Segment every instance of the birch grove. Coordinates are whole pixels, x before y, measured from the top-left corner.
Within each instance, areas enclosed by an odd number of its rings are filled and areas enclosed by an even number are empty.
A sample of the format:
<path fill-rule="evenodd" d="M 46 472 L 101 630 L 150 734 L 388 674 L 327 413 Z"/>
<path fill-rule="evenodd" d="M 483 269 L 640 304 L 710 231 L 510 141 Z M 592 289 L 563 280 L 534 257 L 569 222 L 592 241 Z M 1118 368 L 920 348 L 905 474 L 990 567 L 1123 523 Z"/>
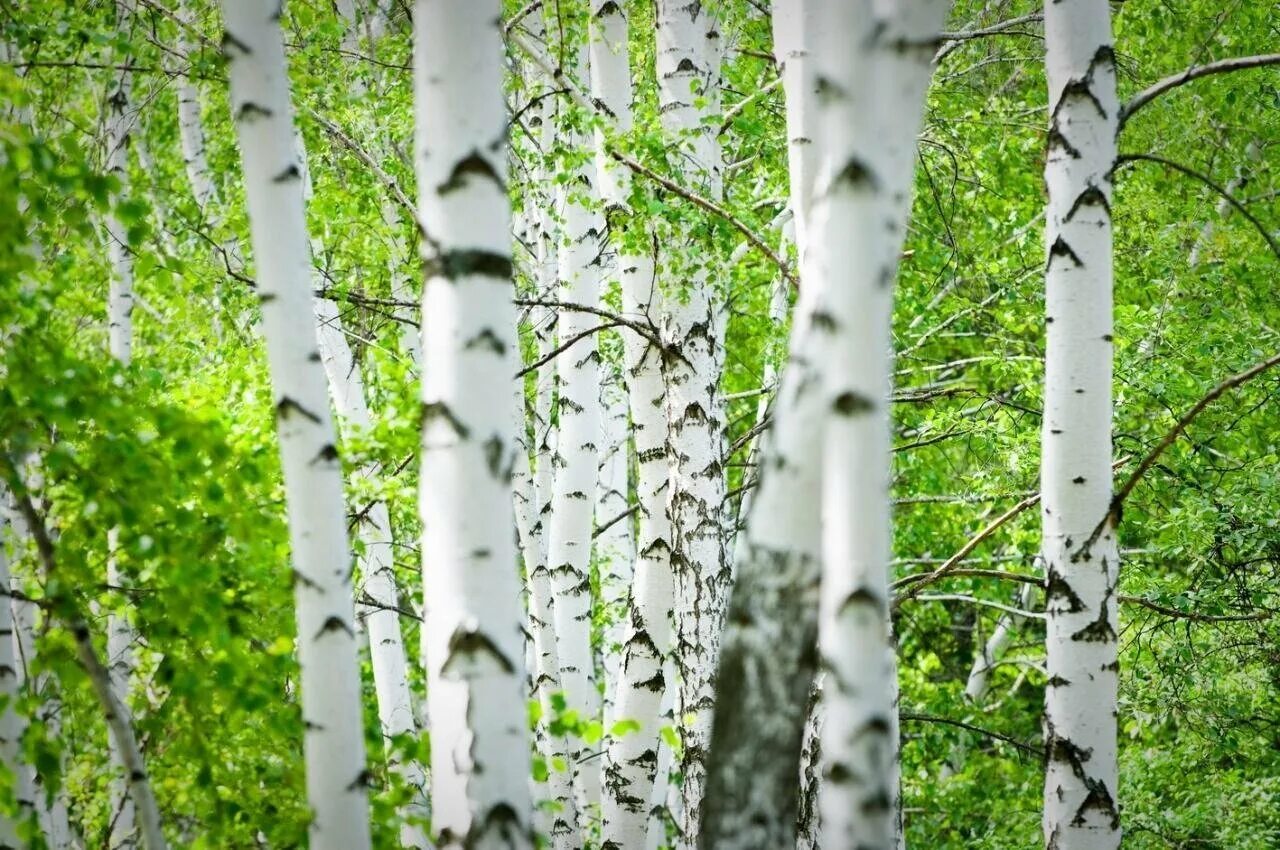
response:
<path fill-rule="evenodd" d="M 1280 554 L 1274 469 L 1280 311 L 1266 286 L 1280 260 L 1280 62 L 1269 4 L 935 0 L 414 0 L 123 0 L 0 5 L 0 588 L 0 848 L 466 848 L 584 850 L 969 847 L 1271 848 L 1276 837 Z"/>

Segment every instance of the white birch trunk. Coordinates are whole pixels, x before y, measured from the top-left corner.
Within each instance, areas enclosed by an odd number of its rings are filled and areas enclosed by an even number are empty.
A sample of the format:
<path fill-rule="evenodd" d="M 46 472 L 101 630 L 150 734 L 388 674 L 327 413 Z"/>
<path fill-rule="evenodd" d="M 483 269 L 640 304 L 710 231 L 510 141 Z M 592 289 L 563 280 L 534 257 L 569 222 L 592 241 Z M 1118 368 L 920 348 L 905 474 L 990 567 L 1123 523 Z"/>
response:
<path fill-rule="evenodd" d="M 786 106 L 786 123 L 790 206 L 793 216 L 794 236 L 798 257 L 804 257 L 816 162 L 813 119 L 816 78 L 813 72 L 812 44 L 815 37 L 813 29 L 813 14 L 814 0 L 776 0 L 771 17 L 775 58 L 782 80 Z"/>
<path fill-rule="evenodd" d="M 30 818 L 34 804 L 34 793 L 30 780 L 31 775 L 22 761 L 22 735 L 25 725 L 15 706 L 21 684 L 12 598 L 6 593 L 5 598 L 0 598 L 0 768 L 11 780 L 11 791 L 16 811 L 16 816 L 0 815 L 0 850 L 21 850 L 26 844 L 19 839 L 20 824 Z M 7 548 L 9 533 L 7 513 L 4 509 L 5 493 L 0 488 L 0 589 L 8 591 L 11 586 L 11 580 Z"/>
<path fill-rule="evenodd" d="M 402 759 L 393 746 L 395 739 L 418 734 L 408 677 L 408 662 L 399 619 L 399 599 L 394 572 L 394 546 L 389 511 L 385 501 L 377 500 L 368 505 L 360 517 L 357 532 L 364 549 L 359 561 L 358 617 L 367 633 L 380 727 L 387 747 L 388 766 L 414 793 L 401 812 L 400 842 L 406 848 L 430 847 L 423 824 L 427 814 L 426 770 L 415 759 Z M 316 298 L 314 304 L 319 348 L 327 376 L 331 396 L 342 426 L 355 434 L 368 430 L 372 423 L 359 368 L 355 363 L 343 329 L 337 305 L 332 300 Z M 357 471 L 359 478 L 372 479 L 378 470 L 372 464 Z"/>
<path fill-rule="evenodd" d="M 555 347 L 556 312 L 551 308 L 537 305 L 529 310 L 540 361 L 545 361 L 535 372 L 531 450 L 537 461 L 533 479 L 533 514 L 530 527 L 531 548 L 536 549 L 534 562 L 526 565 L 530 604 L 528 617 L 539 665 L 530 673 L 534 681 L 534 695 L 542 709 L 537 731 L 539 751 L 548 766 L 548 793 L 553 802 L 546 831 L 555 850 L 575 850 L 582 846 L 565 737 L 549 730 L 556 713 L 551 698 L 561 690 L 560 662 L 555 628 L 554 601 L 547 549 L 554 499 L 554 461 L 558 433 L 552 422 L 557 360 L 549 359 Z M 531 113 L 542 157 L 532 189 L 547 188 L 547 194 L 535 195 L 537 207 L 529 219 L 535 254 L 536 300 L 557 300 L 559 267 L 555 218 L 550 195 L 551 174 L 545 163 L 556 143 L 555 103 L 551 97 L 544 97 Z M 536 13 L 525 18 L 525 25 L 536 39 L 542 40 L 545 34 L 542 14 Z M 548 82 L 537 68 L 529 69 L 533 79 L 545 87 Z"/>
<path fill-rule="evenodd" d="M 602 448 L 595 512 L 597 526 L 612 523 L 595 538 L 596 560 L 599 566 L 600 602 L 605 611 L 606 625 L 602 636 L 601 665 L 604 680 L 603 715 L 606 734 L 616 718 L 616 694 L 620 671 L 635 553 L 631 518 L 616 519 L 627 511 L 629 503 L 629 423 L 626 391 L 616 368 L 610 365 L 605 367 L 611 375 L 601 383 L 602 426 L 600 439 Z"/>
<path fill-rule="evenodd" d="M 1047 679 L 1044 722 L 1047 757 L 1044 797 L 1044 840 L 1048 850 L 1103 850 L 1120 846 L 1121 834 L 1117 793 L 1117 597 L 1118 554 L 1110 512 L 1111 484 L 1112 283 L 1111 174 L 1115 162 L 1118 106 L 1109 4 L 1103 0 L 1081 0 L 1071 3 L 1046 3 L 1045 16 L 1050 123 L 1045 179 L 1048 192 L 1047 218 L 1045 410 L 1042 439 L 1042 543 L 1046 574 L 1046 616 Z"/>
<path fill-rule="evenodd" d="M 108 253 L 112 271 L 108 294 L 108 341 L 110 356 L 126 369 L 131 364 L 133 343 L 134 276 L 133 256 L 129 247 L 127 229 L 112 208 L 106 214 Z M 112 199 L 113 205 L 129 195 L 130 188 L 128 152 L 134 117 L 128 113 L 133 78 L 129 70 L 115 72 L 106 102 L 106 171 L 118 180 L 118 191 Z M 137 636 L 128 619 L 127 613 L 113 610 L 107 616 L 106 660 L 116 698 L 128 703 L 134 665 L 133 650 Z M 115 776 L 111 784 L 111 842 L 114 847 L 129 848 L 137 846 L 137 827 L 133 802 L 128 793 L 119 742 L 110 739 L 109 746 Z M 107 533 L 107 584 L 119 588 L 123 583 L 115 553 L 118 530 L 112 527 Z M 123 31 L 129 22 L 130 9 L 124 0 L 116 2 L 117 27 Z"/>
<path fill-rule="evenodd" d="M 225 0 L 224 51 L 227 55 L 233 113 L 241 152 L 264 333 L 274 392 L 295 580 L 307 791 L 313 817 L 309 830 L 312 850 L 364 850 L 370 845 L 358 659 L 353 612 L 350 554 L 347 538 L 342 479 L 315 333 L 298 331 L 299 322 L 309 326 L 313 311 L 301 165 L 296 150 L 278 2 L 270 0 Z"/>
<path fill-rule="evenodd" d="M 558 408 L 559 415 L 551 516 L 548 532 L 548 559 L 554 603 L 553 614 L 558 645 L 562 687 L 568 707 L 582 723 L 600 722 L 601 699 L 596 685 L 591 637 L 592 599 L 590 577 L 594 497 L 597 483 L 600 433 L 600 364 L 595 329 L 600 317 L 584 311 L 561 308 L 558 319 L 559 340 L 562 347 L 577 339 L 558 356 L 559 387 Z M 589 159 L 574 171 L 573 178 L 562 190 L 559 207 L 563 228 L 560 262 L 560 302 L 598 308 L 604 283 L 599 257 L 605 226 L 600 204 L 595 165 Z M 592 749 L 580 735 L 569 735 L 568 754 L 573 777 L 580 827 L 584 828 L 601 795 L 599 762 L 583 760 Z"/>
<path fill-rule="evenodd" d="M 61 735 L 61 701 L 56 692 L 56 685 L 48 671 L 35 678 L 31 674 L 35 658 L 35 638 L 36 604 L 28 602 L 20 602 L 14 599 L 15 639 L 19 661 L 18 669 L 21 685 L 29 688 L 41 698 L 39 712 L 47 735 L 56 741 Z M 60 786 L 50 798 L 43 786 L 43 779 L 36 771 L 34 766 L 28 766 L 39 823 L 51 850 L 66 850 L 84 845 L 77 838 L 70 822 L 65 786 Z"/>
<path fill-rule="evenodd" d="M 603 765 L 602 847 L 607 848 L 641 848 L 657 790 L 656 805 L 665 805 L 665 783 L 655 790 L 655 776 L 658 771 L 662 701 L 670 679 L 664 673 L 664 662 L 670 651 L 673 590 L 670 562 L 670 526 L 667 509 L 666 425 L 660 351 L 634 330 L 623 328 L 624 370 L 637 463 L 636 494 L 638 503 L 628 618 L 622 625 L 616 686 L 613 690 L 613 718 L 633 722 L 638 728 L 608 740 Z M 624 5 L 604 0 L 591 0 L 590 46 L 591 94 L 613 117 L 613 132 L 626 135 L 632 128 L 633 98 L 629 52 L 629 26 Z M 621 283 L 624 315 L 637 323 L 655 325 L 663 310 L 650 257 L 628 254 L 618 241 L 612 249 Z M 630 172 L 607 155 L 605 129 L 597 127 L 595 139 L 597 168 L 605 205 L 625 211 L 630 206 Z"/>
<path fill-rule="evenodd" d="M 816 74 L 825 81 L 817 138 L 822 157 L 806 254 L 806 281 L 823 274 L 831 301 L 831 365 L 826 382 L 828 413 L 823 446 L 823 466 L 841 473 L 823 477 L 822 578 L 819 609 L 819 654 L 826 675 L 822 698 L 822 782 L 818 795 L 820 845 L 888 850 L 895 846 L 895 673 L 890 641 L 888 584 L 891 541 L 889 500 L 891 433 L 889 399 L 892 375 L 892 291 L 909 212 L 915 148 L 937 36 L 949 5 L 941 0 L 873 0 L 816 6 Z"/>
<path fill-rule="evenodd" d="M 500 4 L 495 0 L 458 3 L 447 0 L 418 0 L 414 6 L 415 163 L 428 269 L 422 298 L 424 371 L 421 493 L 425 614 L 423 640 L 432 746 L 433 823 L 441 848 L 530 848 L 533 842 L 525 704 L 519 577 L 513 529 L 511 466 L 517 445 L 513 431 L 510 387 L 518 358 L 512 283 L 510 211 L 506 191 L 506 118 L 503 97 Z"/>
<path fill-rule="evenodd" d="M 795 312 L 787 366 L 773 406 L 773 424 L 760 451 L 759 476 L 742 541 L 718 674 L 717 705 L 708 780 L 708 799 L 702 823 L 701 846 L 733 848 L 791 847 L 795 844 L 799 764 L 815 671 L 816 610 L 820 544 L 821 444 L 817 438 L 824 416 L 822 384 L 829 338 L 829 281 L 805 267 Z M 785 310 L 785 289 L 780 302 Z"/>
<path fill-rule="evenodd" d="M 991 634 L 984 643 L 980 653 L 974 660 L 966 683 L 965 692 L 966 698 L 975 703 L 981 703 L 989 691 L 990 683 L 990 675 L 1013 640 L 1026 617 L 1010 612 L 1001 612 Z M 1016 607 L 1021 610 L 1027 610 L 1032 603 L 1034 596 L 1034 587 L 1026 583 L 1019 591 Z"/>
<path fill-rule="evenodd" d="M 723 369 L 725 321 L 724 307 L 708 259 L 672 270 L 681 275 L 680 285 L 670 284 L 679 293 L 665 300 L 664 341 L 680 353 L 680 358 L 668 358 L 665 367 L 669 457 L 672 472 L 669 496 L 674 584 L 674 655 L 680 679 L 674 711 L 683 728 L 681 810 L 677 815 L 682 846 L 693 846 L 697 839 L 705 779 L 705 761 L 710 742 L 714 676 L 730 579 L 726 533 L 731 522 L 725 501 L 726 485 L 723 463 L 725 419 L 719 384 Z M 658 0 L 656 62 L 660 111 L 664 131 L 678 140 L 686 181 L 715 200 L 721 195 L 722 164 L 715 119 L 719 112 L 719 39 L 714 21 L 698 0 Z"/>

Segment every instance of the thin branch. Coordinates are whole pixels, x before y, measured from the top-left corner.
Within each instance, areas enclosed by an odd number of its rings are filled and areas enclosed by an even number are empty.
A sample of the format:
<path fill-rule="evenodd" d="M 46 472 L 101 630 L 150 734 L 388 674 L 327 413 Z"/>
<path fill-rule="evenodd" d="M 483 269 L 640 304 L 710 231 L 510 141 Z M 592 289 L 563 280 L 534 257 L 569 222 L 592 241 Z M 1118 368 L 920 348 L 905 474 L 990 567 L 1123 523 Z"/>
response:
<path fill-rule="evenodd" d="M 1213 190 L 1237 210 L 1255 227 L 1266 242 L 1275 256 L 1280 260 L 1280 246 L 1263 223 L 1259 220 L 1240 202 L 1224 188 L 1202 173 L 1176 162 L 1160 156 L 1149 154 L 1121 154 L 1116 161 L 1115 169 L 1130 162 L 1145 161 L 1160 164 L 1174 169 L 1185 175 L 1198 180 Z"/>
<path fill-rule="evenodd" d="M 1232 615 L 1210 615 L 1181 610 L 1162 605 L 1146 598 L 1136 596 L 1122 595 L 1118 598 L 1122 603 L 1135 604 L 1145 607 L 1168 616 L 1200 622 L 1247 622 L 1267 620 L 1274 616 L 1273 612 L 1266 611 L 1252 614 Z"/>
<path fill-rule="evenodd" d="M 894 582 L 891 586 L 891 591 L 906 587 L 910 588 L 897 596 L 892 602 L 892 610 L 896 611 L 902 603 L 910 600 L 926 587 L 952 572 L 979 545 L 1011 520 L 1029 508 L 1039 503 L 1041 497 L 1038 492 L 1023 499 L 991 522 L 976 534 L 933 572 L 908 575 Z M 1112 465 L 1113 470 L 1127 462 L 1128 458 L 1121 458 Z"/>
<path fill-rule="evenodd" d="M 1037 22 L 1043 20 L 1043 13 L 1036 12 L 1003 21 L 984 28 L 948 33 L 943 33 L 939 36 L 944 42 L 935 55 L 933 60 L 936 65 L 962 45 L 965 41 L 997 35 L 1024 24 Z"/>
<path fill-rule="evenodd" d="M 743 98 L 723 113 L 721 123 L 716 135 L 723 135 L 730 127 L 739 114 L 748 106 L 781 85 L 782 77 L 778 77 L 767 84 L 757 89 L 749 95 Z"/>
<path fill-rule="evenodd" d="M 417 225 L 420 231 L 426 233 L 417 214 L 416 206 L 400 187 L 396 180 L 383 169 L 366 150 L 334 123 L 326 119 L 313 109 L 307 109 L 308 113 L 337 141 L 345 147 L 371 171 L 384 185 Z"/>
<path fill-rule="evenodd" d="M 1108 524 L 1119 525 L 1123 504 L 1144 474 L 1153 466 L 1166 449 L 1173 444 L 1197 416 L 1213 402 L 1229 391 L 1264 373 L 1280 363 L 1280 353 L 1270 358 L 1228 378 L 1214 387 L 1190 408 L 1143 459 L 1113 497 L 1109 511 L 1076 553 L 1087 551 L 1097 540 Z"/>
<path fill-rule="evenodd" d="M 1021 751 L 1037 758 L 1043 758 L 1043 753 L 1041 749 L 1028 745 L 1009 736 L 962 721 L 937 716 L 905 711 L 900 711 L 899 716 L 900 720 L 910 722 L 917 722 L 936 723 L 958 727 L 1005 743 Z"/>
<path fill-rule="evenodd" d="M 639 502 L 631 506 L 595 529 L 592 535 L 593 539 L 598 537 L 611 527 L 617 523 L 636 513 L 640 507 Z"/>
<path fill-rule="evenodd" d="M 1039 503 L 1041 494 L 1036 493 L 1017 503 L 991 522 L 975 535 L 941 565 L 931 572 L 906 576 L 894 582 L 891 586 L 892 591 L 906 586 L 912 588 L 897 596 L 891 604 L 894 611 L 903 603 L 915 597 L 925 587 L 932 584 L 955 569 L 957 565 L 983 542 L 1003 526 L 1029 508 Z"/>
<path fill-rule="evenodd" d="M 552 300 L 528 299 L 516 299 L 512 302 L 517 306 L 533 306 L 593 314 L 627 328 L 639 334 L 661 351 L 666 351 L 666 347 L 661 340 L 652 326 L 629 319 L 605 309 L 582 304 Z"/>
<path fill-rule="evenodd" d="M 1280 53 L 1231 58 L 1191 67 L 1179 73 L 1165 78 L 1140 92 L 1123 105 L 1119 114 L 1120 129 L 1136 113 L 1157 97 L 1183 85 L 1206 76 L 1280 64 Z"/>
<path fill-rule="evenodd" d="M 586 330 L 579 332 L 557 346 L 549 352 L 518 371 L 514 377 L 520 379 L 550 362 L 582 340 L 602 331 L 619 326 L 622 322 L 616 321 L 607 321 Z"/>

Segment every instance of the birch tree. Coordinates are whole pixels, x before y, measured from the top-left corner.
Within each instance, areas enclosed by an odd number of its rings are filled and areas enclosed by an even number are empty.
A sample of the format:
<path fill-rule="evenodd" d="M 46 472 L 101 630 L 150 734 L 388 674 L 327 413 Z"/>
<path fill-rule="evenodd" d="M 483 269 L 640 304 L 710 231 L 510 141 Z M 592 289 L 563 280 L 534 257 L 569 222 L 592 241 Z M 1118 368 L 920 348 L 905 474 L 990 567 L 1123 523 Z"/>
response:
<path fill-rule="evenodd" d="M 530 551 L 525 563 L 529 604 L 528 623 L 538 666 L 529 671 L 540 710 L 536 733 L 539 753 L 548 766 L 547 789 L 552 802 L 547 830 L 554 847 L 569 850 L 581 844 L 571 771 L 557 769 L 557 765 L 568 764 L 566 736 L 552 730 L 557 712 L 554 697 L 562 689 L 548 546 L 554 499 L 555 462 L 558 431 L 553 421 L 556 374 L 556 310 L 551 306 L 559 297 L 558 219 L 554 212 L 553 157 L 559 138 L 555 101 L 549 96 L 552 86 L 542 69 L 530 64 L 526 70 L 539 98 L 530 110 L 531 143 L 534 147 L 536 179 L 529 186 L 532 196 L 527 213 L 531 243 L 536 304 L 528 307 L 538 365 L 533 374 L 531 456 L 536 462 L 531 484 Z M 545 37 L 545 22 L 540 10 L 535 10 L 516 23 L 540 43 Z"/>
<path fill-rule="evenodd" d="M 20 684 L 19 669 L 13 607 L 10 603 L 11 595 L 6 592 L 6 598 L 0 601 L 0 770 L 9 780 L 14 816 L 0 815 L 0 849 L 17 850 L 23 846 L 20 837 L 20 822 L 28 819 L 34 806 L 34 790 L 31 786 L 22 758 L 22 721 L 16 706 Z M 7 591 L 12 586 L 7 548 L 9 534 L 7 510 L 7 493 L 0 489 L 0 589 Z"/>
<path fill-rule="evenodd" d="M 123 367 L 131 365 L 133 348 L 134 268 L 127 228 L 115 209 L 106 215 L 108 251 L 112 272 L 108 295 L 108 341 L 110 356 Z M 106 170 L 118 183 L 116 202 L 128 197 L 130 188 L 128 154 L 130 137 L 135 119 L 129 108 L 132 85 L 132 75 L 126 58 L 123 68 L 114 74 L 106 100 L 105 128 L 106 134 Z M 135 665 L 134 651 L 138 637 L 125 611 L 113 609 L 107 616 L 107 656 L 112 685 L 119 700 L 128 702 Z M 137 846 L 135 810 L 127 791 L 127 778 L 118 775 L 113 781 L 113 808 L 117 813 L 112 822 L 112 841 L 117 846 L 127 848 Z M 126 584 L 116 555 L 118 528 L 108 530 L 107 582 L 115 588 Z M 129 22 L 131 10 L 128 0 L 116 0 L 116 24 L 124 30 Z M 113 763 L 123 772 L 118 741 L 111 742 Z"/>
<path fill-rule="evenodd" d="M 889 503 L 891 432 L 888 394 L 892 381 L 892 293 L 909 210 L 916 141 L 932 67 L 932 52 L 949 4 L 941 0 L 877 1 L 829 5 L 815 9 L 817 74 L 826 97 L 818 115 L 818 142 L 822 157 L 806 259 L 811 275 L 825 275 L 830 298 L 830 367 L 825 376 L 827 413 L 823 447 L 823 467 L 843 472 L 822 478 L 822 576 L 819 600 L 818 649 L 826 682 L 821 697 L 823 781 L 818 793 L 821 845 L 889 848 L 895 845 L 895 671 L 888 613 L 888 574 L 891 546 Z"/>
<path fill-rule="evenodd" d="M 701 810 L 713 701 L 712 685 L 729 582 L 726 534 L 723 403 L 718 385 L 723 370 L 725 319 L 717 282 L 707 264 L 693 261 L 688 268 L 668 257 L 669 269 L 681 277 L 666 283 L 672 293 L 664 302 L 664 341 L 681 353 L 665 362 L 666 407 L 668 420 L 668 462 L 671 469 L 669 507 L 672 530 L 671 560 L 675 590 L 673 655 L 680 675 L 674 714 L 683 721 L 680 771 L 683 781 L 677 825 L 686 842 L 696 837 Z M 685 177 L 714 199 L 722 193 L 722 160 L 713 120 L 719 109 L 719 34 L 709 12 L 696 0 L 661 0 L 657 5 L 656 67 L 661 121 L 686 161 Z"/>
<path fill-rule="evenodd" d="M 604 279 L 600 257 L 605 228 L 594 161 L 584 157 L 558 195 L 562 234 L 559 258 L 560 302 L 587 309 L 561 308 L 556 322 L 561 346 L 567 346 L 558 359 L 558 423 L 554 465 L 552 505 L 547 541 L 562 686 L 568 708 L 584 724 L 598 722 L 601 703 L 596 681 L 590 634 L 592 602 L 590 574 L 594 496 L 597 485 L 601 435 L 600 363 L 595 330 L 598 320 L 588 311 L 599 308 Z M 600 785 L 598 765 L 583 761 L 590 747 L 581 735 L 570 735 L 568 756 L 573 774 L 581 825 L 589 807 L 599 805 Z"/>
<path fill-rule="evenodd" d="M 524 676 L 517 564 L 513 533 L 511 465 L 517 446 L 512 429 L 510 382 L 516 371 L 516 320 L 512 305 L 511 218 L 506 192 L 506 120 L 501 86 L 502 56 L 499 4 L 494 0 L 467 4 L 420 0 L 414 5 L 415 163 L 427 269 L 423 298 L 423 353 L 427 368 L 422 383 L 423 415 L 420 505 L 426 609 L 423 636 L 432 745 L 433 825 L 441 847 L 522 848 L 532 847 L 528 741 L 523 700 Z"/>
<path fill-rule="evenodd" d="M 663 696 L 671 683 L 663 668 L 670 649 L 673 594 L 670 557 L 670 526 L 667 508 L 666 421 L 661 349 L 633 329 L 622 329 L 624 371 L 636 461 L 637 528 L 628 617 L 622 636 L 617 686 L 613 696 L 615 717 L 636 724 L 629 733 L 609 737 L 603 762 L 604 799 L 602 810 L 602 834 L 604 847 L 641 847 L 646 837 L 658 759 Z M 629 172 L 607 155 L 609 130 L 622 137 L 632 130 L 633 110 L 629 45 L 629 24 L 623 4 L 592 0 L 590 34 L 591 94 L 612 118 L 612 127 L 598 126 L 595 132 L 596 163 L 605 205 L 621 212 L 629 210 L 632 187 Z M 651 325 L 662 315 L 663 306 L 651 256 L 630 252 L 620 239 L 612 244 L 621 281 L 623 312 L 628 319 Z"/>
<path fill-rule="evenodd" d="M 1111 520 L 1112 311 L 1111 202 L 1119 107 L 1109 5 L 1101 0 L 1045 5 L 1045 21 L 1050 117 L 1047 162 L 1045 405 L 1042 438 L 1042 553 L 1046 574 L 1046 638 L 1048 682 L 1045 693 L 1044 733 L 1047 756 L 1044 799 L 1044 839 L 1047 850 L 1119 847 L 1121 838 L 1117 792 L 1117 602 L 1118 552 Z"/>
<path fill-rule="evenodd" d="M 278 4 L 263 0 L 228 0 L 223 5 L 232 107 L 241 154 L 264 333 L 274 393 L 294 570 L 302 708 L 307 727 L 304 742 L 308 798 L 312 811 L 310 842 L 314 850 L 361 850 L 370 846 L 365 761 L 350 564 L 340 467 L 315 333 L 295 331 L 298 321 L 310 325 L 309 256 L 301 166 L 297 155 Z"/>
<path fill-rule="evenodd" d="M 822 427 L 822 372 L 829 311 L 827 277 L 810 271 L 804 245 L 815 153 L 811 87 L 813 2 L 790 0 L 773 9 L 775 51 L 782 69 L 786 103 L 791 206 L 802 266 L 800 296 L 795 308 L 788 361 L 773 407 L 773 424 L 762 446 L 759 477 L 742 537 L 717 683 L 717 711 L 711 745 L 707 805 L 702 822 L 701 847 L 788 847 L 795 843 L 796 807 L 801 741 L 816 664 L 816 595 L 819 570 L 821 445 L 812 435 Z"/>

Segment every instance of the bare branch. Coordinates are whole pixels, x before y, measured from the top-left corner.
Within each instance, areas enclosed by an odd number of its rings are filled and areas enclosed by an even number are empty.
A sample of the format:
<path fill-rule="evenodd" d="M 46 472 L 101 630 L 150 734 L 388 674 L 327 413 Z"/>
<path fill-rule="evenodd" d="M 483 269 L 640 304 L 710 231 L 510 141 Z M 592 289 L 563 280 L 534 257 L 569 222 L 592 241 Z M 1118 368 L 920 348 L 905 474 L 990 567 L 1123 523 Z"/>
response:
<path fill-rule="evenodd" d="M 1140 92 L 1123 105 L 1119 114 L 1119 124 L 1121 129 L 1133 115 L 1159 96 L 1183 85 L 1206 76 L 1280 64 L 1280 54 L 1263 54 L 1258 55 L 1225 59 L 1203 65 L 1191 67 L 1182 72 L 1165 78 Z"/>

